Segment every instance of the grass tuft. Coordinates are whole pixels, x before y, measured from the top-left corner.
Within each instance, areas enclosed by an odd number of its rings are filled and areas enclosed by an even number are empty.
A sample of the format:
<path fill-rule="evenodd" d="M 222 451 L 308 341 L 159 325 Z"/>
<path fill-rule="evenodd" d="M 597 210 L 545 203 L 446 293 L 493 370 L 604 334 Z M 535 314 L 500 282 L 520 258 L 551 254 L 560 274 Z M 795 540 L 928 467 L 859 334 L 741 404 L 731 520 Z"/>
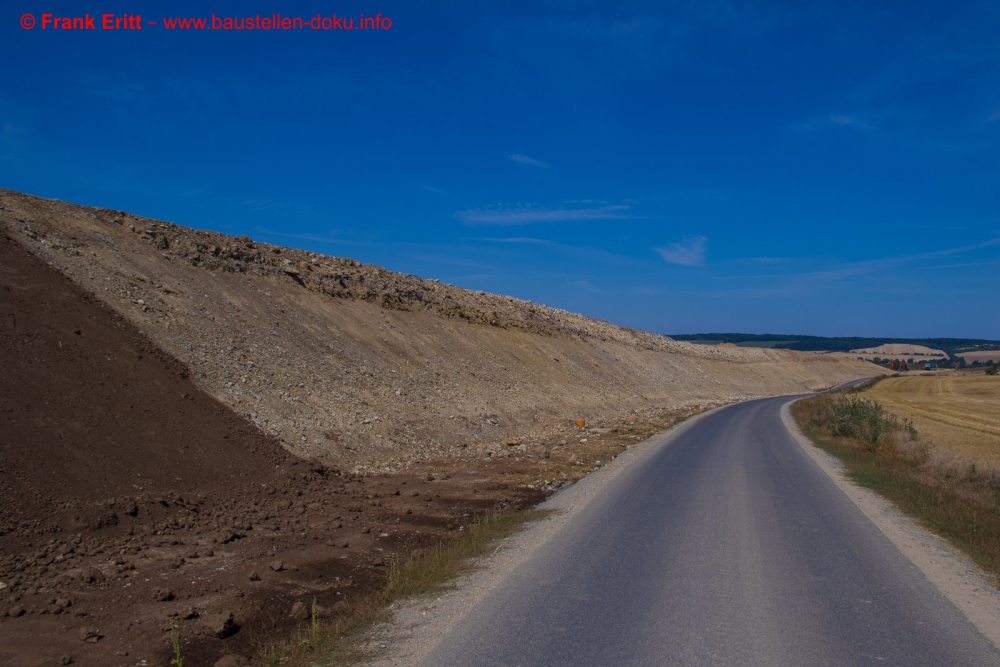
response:
<path fill-rule="evenodd" d="M 182 652 L 180 637 L 179 633 L 173 620 L 170 620 L 170 636 L 171 644 L 174 656 L 171 660 L 171 664 L 177 667 L 183 667 L 184 659 Z"/>
<path fill-rule="evenodd" d="M 263 666 L 299 667 L 316 663 L 327 665 L 354 664 L 366 658 L 360 645 L 366 631 L 379 622 L 388 620 L 387 607 L 395 601 L 432 594 L 447 589 L 452 579 L 476 569 L 476 559 L 486 554 L 495 543 L 519 531 L 529 522 L 538 520 L 548 515 L 548 511 L 532 509 L 505 513 L 486 513 L 479 516 L 454 539 L 442 543 L 419 556 L 391 560 L 384 587 L 375 593 L 350 601 L 347 612 L 325 623 L 316 617 L 314 599 L 312 618 L 307 630 L 301 628 L 296 638 L 258 648 Z"/>

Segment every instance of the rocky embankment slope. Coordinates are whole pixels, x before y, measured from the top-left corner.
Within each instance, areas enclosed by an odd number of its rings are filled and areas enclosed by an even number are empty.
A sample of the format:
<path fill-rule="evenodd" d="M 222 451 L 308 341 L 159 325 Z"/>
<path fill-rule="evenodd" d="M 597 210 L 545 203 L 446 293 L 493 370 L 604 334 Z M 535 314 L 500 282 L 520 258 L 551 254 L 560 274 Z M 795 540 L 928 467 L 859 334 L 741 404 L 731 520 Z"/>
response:
<path fill-rule="evenodd" d="M 415 462 L 503 449 L 502 443 L 513 436 L 530 443 L 543 425 L 570 418 L 617 419 L 623 414 L 726 402 L 747 397 L 813 390 L 872 373 L 875 367 L 858 361 L 776 350 L 698 346 L 510 297 L 471 291 L 358 262 L 180 226 L 112 210 L 89 208 L 0 189 L 0 223 L 31 251 L 103 301 L 190 368 L 197 385 L 253 422 L 294 452 L 354 470 L 391 470 Z"/>

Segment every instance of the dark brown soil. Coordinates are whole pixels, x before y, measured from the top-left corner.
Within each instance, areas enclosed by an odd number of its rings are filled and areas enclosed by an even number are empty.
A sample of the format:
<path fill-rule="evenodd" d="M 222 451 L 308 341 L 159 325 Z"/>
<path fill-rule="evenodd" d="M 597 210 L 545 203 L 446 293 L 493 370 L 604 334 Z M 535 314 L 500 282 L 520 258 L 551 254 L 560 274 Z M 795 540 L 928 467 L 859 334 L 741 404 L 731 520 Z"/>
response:
<path fill-rule="evenodd" d="M 534 505 L 546 492 L 495 481 L 504 476 L 524 477 L 530 466 L 513 461 L 486 473 L 466 463 L 415 468 L 402 475 L 361 478 L 294 457 L 244 419 L 195 387 L 181 364 L 151 344 L 142 333 L 9 238 L 0 238 L 0 665 L 59 665 L 67 658 L 80 665 L 169 665 L 169 621 L 176 623 L 190 665 L 210 664 L 229 652 L 250 657 L 270 640 L 290 635 L 301 622 L 289 615 L 295 601 L 331 606 L 365 593 L 381 582 L 388 559 L 434 543 L 480 510 Z M 216 624 L 231 612 L 235 624 L 216 638 Z M 82 640 L 85 627 L 97 632 L 98 642 Z"/>

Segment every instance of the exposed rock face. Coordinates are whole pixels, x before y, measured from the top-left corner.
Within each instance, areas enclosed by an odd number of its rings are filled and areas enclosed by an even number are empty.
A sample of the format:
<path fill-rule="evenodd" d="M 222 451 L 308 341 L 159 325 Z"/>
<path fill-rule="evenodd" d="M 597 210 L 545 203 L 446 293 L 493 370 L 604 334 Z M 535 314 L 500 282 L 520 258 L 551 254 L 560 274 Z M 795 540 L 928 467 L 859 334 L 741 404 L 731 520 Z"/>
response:
<path fill-rule="evenodd" d="M 775 350 L 699 346 L 511 298 L 466 290 L 356 262 L 178 226 L 105 209 L 94 209 L 0 190 L 0 221 L 16 239 L 98 297 L 191 368 L 193 381 L 297 453 L 356 470 L 390 470 L 414 462 L 458 454 L 471 445 L 502 443 L 554 418 L 609 417 L 641 410 L 811 390 L 879 372 L 874 366 L 853 360 Z"/>

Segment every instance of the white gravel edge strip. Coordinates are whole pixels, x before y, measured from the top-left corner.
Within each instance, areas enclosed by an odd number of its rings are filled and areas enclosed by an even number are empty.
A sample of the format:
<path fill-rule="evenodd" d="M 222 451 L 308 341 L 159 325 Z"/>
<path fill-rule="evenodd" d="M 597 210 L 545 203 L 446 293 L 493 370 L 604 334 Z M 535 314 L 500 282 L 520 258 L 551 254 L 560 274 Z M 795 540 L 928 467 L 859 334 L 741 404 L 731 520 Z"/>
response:
<path fill-rule="evenodd" d="M 983 636 L 1000 649 L 1000 593 L 987 582 L 986 575 L 962 553 L 918 524 L 916 520 L 905 515 L 890 502 L 873 491 L 857 485 L 847 477 L 845 466 L 837 458 L 814 445 L 801 431 L 790 412 L 791 400 L 782 406 L 781 417 L 787 429 L 805 452 L 858 508 L 927 578 L 942 594 L 958 608 Z"/>
<path fill-rule="evenodd" d="M 555 494 L 537 508 L 554 511 L 552 515 L 503 541 L 492 554 L 483 558 L 476 571 L 453 582 L 453 588 L 441 596 L 411 599 L 398 602 L 389 607 L 394 620 L 376 628 L 370 635 L 363 650 L 371 656 L 370 664 L 376 667 L 398 667 L 415 665 L 428 655 L 462 618 L 498 586 L 522 563 L 526 561 L 614 479 L 632 464 L 645 458 L 671 440 L 697 420 L 725 406 L 721 406 L 690 418 L 626 450 L 599 470 L 587 475 L 575 484 Z"/>

